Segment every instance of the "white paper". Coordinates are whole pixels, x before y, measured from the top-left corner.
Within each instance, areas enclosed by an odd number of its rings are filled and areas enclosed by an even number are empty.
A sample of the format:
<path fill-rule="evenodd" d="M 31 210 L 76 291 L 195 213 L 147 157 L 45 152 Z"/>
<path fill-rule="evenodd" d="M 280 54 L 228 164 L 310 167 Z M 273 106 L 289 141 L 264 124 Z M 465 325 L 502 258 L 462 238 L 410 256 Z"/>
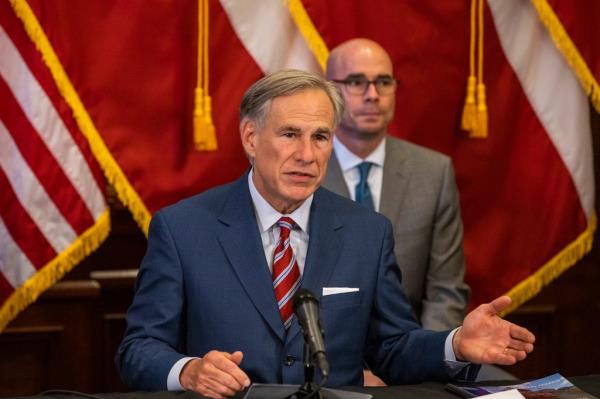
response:
<path fill-rule="evenodd" d="M 504 391 L 487 395 L 479 396 L 482 398 L 494 398 L 511 399 L 526 398 L 516 389 L 512 389 L 510 390 Z"/>

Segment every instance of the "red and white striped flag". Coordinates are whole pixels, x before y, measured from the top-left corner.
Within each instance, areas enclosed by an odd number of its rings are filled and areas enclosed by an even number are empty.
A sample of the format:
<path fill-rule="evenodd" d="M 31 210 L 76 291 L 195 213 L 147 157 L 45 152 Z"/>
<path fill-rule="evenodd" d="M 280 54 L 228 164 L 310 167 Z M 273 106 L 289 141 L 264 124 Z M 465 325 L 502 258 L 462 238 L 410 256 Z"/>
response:
<path fill-rule="evenodd" d="M 521 251 L 515 259 L 513 265 L 505 264 L 506 270 L 520 272 L 519 279 L 509 293 L 517 297 L 517 303 L 534 295 L 543 287 L 578 260 L 591 249 L 593 233 L 596 227 L 595 202 L 595 188 L 589 101 L 575 72 L 552 40 L 552 35 L 540 19 L 532 2 L 487 0 L 497 35 L 505 57 L 519 86 L 509 91 L 507 82 L 498 81 L 498 98 L 509 106 L 511 91 L 514 98 L 518 89 L 526 102 L 520 111 L 508 114 L 517 122 L 516 126 L 529 143 L 524 152 L 529 158 L 530 171 L 522 171 L 523 181 L 526 185 L 544 182 L 537 201 L 519 204 L 531 214 L 537 214 L 536 219 L 530 219 L 528 223 L 536 223 L 539 227 L 522 226 L 523 232 L 537 232 L 528 238 L 538 249 L 529 249 L 523 245 L 508 243 Z M 581 24 L 591 27 L 592 20 L 580 20 Z M 529 271 L 529 277 L 522 272 Z M 535 135 L 541 138 L 534 140 Z"/>
<path fill-rule="evenodd" d="M 488 0 L 484 15 L 485 36 L 483 54 L 489 123 L 489 136 L 483 139 L 473 139 L 459 129 L 469 60 L 469 2 L 443 2 L 435 1 L 401 2 L 386 0 L 361 2 L 301 0 L 311 22 L 300 24 L 313 49 L 322 48 L 319 38 L 329 49 L 352 37 L 369 37 L 381 43 L 391 54 L 399 84 L 396 113 L 389 132 L 451 155 L 456 169 L 465 231 L 466 279 L 473 289 L 472 307 L 506 293 L 513 297 L 512 309 L 530 298 L 590 250 L 596 223 L 594 208 L 594 184 L 589 109 L 587 99 L 574 74 L 553 44 L 548 33 L 537 17 L 531 1 Z M 593 20 L 581 20 L 581 31 L 593 28 Z"/>
<path fill-rule="evenodd" d="M 593 174 L 585 94 L 564 77 L 573 75 L 561 57 L 550 56 L 547 33 L 541 28 L 529 1 L 490 0 L 484 15 L 485 34 L 483 63 L 488 100 L 489 135 L 484 139 L 473 139 L 459 129 L 469 65 L 469 2 L 427 1 L 402 2 L 391 0 L 354 1 L 340 0 L 265 0 L 258 2 L 214 0 L 166 2 L 89 0 L 84 2 L 54 2 L 50 8 L 43 0 L 28 0 L 82 100 L 75 112 L 78 121 L 86 109 L 92 119 L 81 128 L 86 137 L 96 135 L 89 143 L 110 182 L 142 228 L 146 228 L 152 212 L 179 199 L 237 177 L 248 165 L 239 141 L 237 112 L 244 89 L 264 74 L 287 66 L 319 71 L 329 49 L 352 37 L 369 37 L 381 43 L 391 54 L 399 83 L 396 112 L 390 133 L 451 155 L 455 165 L 465 228 L 467 279 L 473 288 L 473 305 L 510 291 L 517 306 L 589 251 L 595 226 Z M 198 79 L 196 60 L 211 72 L 203 77 L 210 93 L 217 151 L 197 151 L 193 142 L 194 89 Z M 208 8 L 210 26 L 198 33 L 198 5 Z M 562 97 L 557 104 L 547 97 Z M 208 49 L 197 44 L 208 41 Z M 513 7 L 527 8 L 515 13 Z M 591 26 L 591 19 L 580 26 Z"/>
<path fill-rule="evenodd" d="M 45 63 L 8 2 L 0 2 L 0 9 L 0 332 L 21 311 L 101 243 L 108 234 L 110 222 L 103 192 L 104 178 L 60 93 L 57 89 Z"/>

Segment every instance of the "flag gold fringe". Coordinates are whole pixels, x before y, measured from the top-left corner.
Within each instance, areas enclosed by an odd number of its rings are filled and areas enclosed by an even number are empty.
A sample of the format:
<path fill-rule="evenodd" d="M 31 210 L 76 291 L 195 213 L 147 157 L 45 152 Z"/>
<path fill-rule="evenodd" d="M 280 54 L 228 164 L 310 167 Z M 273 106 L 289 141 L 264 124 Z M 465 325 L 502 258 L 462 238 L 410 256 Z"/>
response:
<path fill-rule="evenodd" d="M 573 70 L 584 90 L 597 112 L 600 112 L 600 87 L 592 73 L 562 24 L 546 0 L 531 0 L 538 14 L 541 21 L 548 31 L 554 43 Z"/>
<path fill-rule="evenodd" d="M 588 225 L 585 231 L 580 234 L 577 238 L 534 273 L 514 287 L 506 294 L 512 298 L 512 302 L 510 306 L 503 311 L 502 315 L 509 313 L 517 308 L 525 302 L 538 294 L 541 290 L 565 271 L 575 264 L 592 249 L 593 239 L 597 224 L 597 217 L 594 213 L 588 221 Z"/>
<path fill-rule="evenodd" d="M 198 0 L 198 39 L 197 62 L 197 86 L 195 90 L 195 103 L 193 116 L 194 138 L 195 148 L 200 151 L 216 151 L 218 147 L 215 128 L 212 118 L 212 111 L 211 98 L 209 95 L 209 53 L 208 49 L 209 37 L 209 17 L 208 0 Z"/>
<path fill-rule="evenodd" d="M 44 31 L 28 3 L 24 0 L 9 0 L 12 7 L 19 19 L 23 22 L 26 32 L 42 56 L 43 60 L 49 69 L 59 91 L 72 110 L 76 122 L 79 128 L 86 138 L 93 154 L 103 170 L 108 181 L 115 189 L 119 198 L 132 214 L 134 219 L 147 236 L 151 215 L 145 205 L 106 146 L 78 95 Z"/>
<path fill-rule="evenodd" d="M 16 289 L 9 297 L 0 308 L 0 332 L 23 310 L 37 299 L 42 293 L 53 285 L 63 277 L 66 273 L 70 271 L 82 260 L 98 248 L 108 235 L 110 230 L 110 215 L 108 209 L 99 216 L 94 225 L 89 228 L 80 236 L 67 248 L 39 270 L 21 286 Z"/>
<path fill-rule="evenodd" d="M 289 11 L 298 28 L 303 36 L 308 46 L 313 53 L 322 70 L 325 71 L 329 52 L 326 44 L 314 25 L 302 3 L 301 0 L 287 0 Z"/>

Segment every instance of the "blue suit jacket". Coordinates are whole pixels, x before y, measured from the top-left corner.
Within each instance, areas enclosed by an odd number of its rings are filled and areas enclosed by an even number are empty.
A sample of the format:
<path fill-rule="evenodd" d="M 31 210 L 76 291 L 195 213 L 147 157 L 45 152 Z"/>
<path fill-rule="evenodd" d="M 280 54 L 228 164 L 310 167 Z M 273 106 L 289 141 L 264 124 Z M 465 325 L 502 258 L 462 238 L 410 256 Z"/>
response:
<path fill-rule="evenodd" d="M 190 198 L 157 212 L 151 222 L 147 252 L 140 268 L 135 296 L 127 317 L 127 331 L 117 354 L 116 361 L 122 377 L 131 388 L 146 390 L 165 390 L 168 372 L 175 362 L 185 356 L 201 356 L 213 349 L 230 352 L 241 350 L 245 354 L 241 367 L 254 382 L 301 384 L 304 380 L 302 364 L 303 338 L 295 318 L 287 334 L 281 321 L 245 175 L 237 181 Z M 315 193 L 309 221 L 309 243 L 302 284 L 316 295 L 320 302 L 320 314 L 331 371 L 327 386 L 362 385 L 363 358 L 377 374 L 390 384 L 410 383 L 426 380 L 445 380 L 449 378 L 443 360 L 444 342 L 448 332 L 424 331 L 416 323 L 400 286 L 400 272 L 394 260 L 392 226 L 386 218 L 320 187 Z M 322 296 L 323 287 L 357 287 L 359 292 Z"/>

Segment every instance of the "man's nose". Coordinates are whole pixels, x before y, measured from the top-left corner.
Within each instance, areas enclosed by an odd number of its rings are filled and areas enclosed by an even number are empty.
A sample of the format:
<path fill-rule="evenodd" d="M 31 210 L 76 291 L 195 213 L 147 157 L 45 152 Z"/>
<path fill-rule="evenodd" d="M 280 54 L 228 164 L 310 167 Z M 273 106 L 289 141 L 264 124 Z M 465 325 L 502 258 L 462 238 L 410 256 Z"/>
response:
<path fill-rule="evenodd" d="M 314 159 L 314 150 L 313 145 L 310 138 L 303 138 L 297 142 L 296 153 L 295 153 L 297 160 L 304 162 L 312 162 Z"/>
<path fill-rule="evenodd" d="M 362 96 L 366 99 L 374 100 L 379 98 L 379 94 L 376 87 L 375 82 L 368 82 L 367 85 L 365 92 Z"/>

